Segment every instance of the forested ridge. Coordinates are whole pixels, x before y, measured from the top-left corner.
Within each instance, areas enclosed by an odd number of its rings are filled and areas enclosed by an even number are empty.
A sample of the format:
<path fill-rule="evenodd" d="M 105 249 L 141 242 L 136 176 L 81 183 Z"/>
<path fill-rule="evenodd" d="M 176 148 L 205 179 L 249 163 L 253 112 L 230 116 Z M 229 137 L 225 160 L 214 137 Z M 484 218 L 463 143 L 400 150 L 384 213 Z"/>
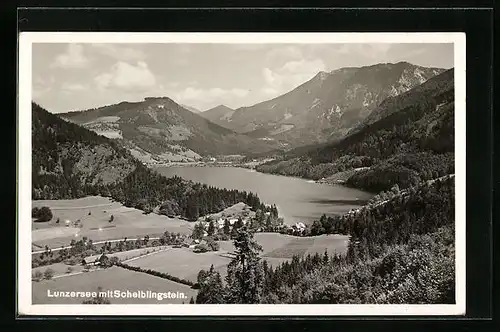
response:
<path fill-rule="evenodd" d="M 239 202 L 243 202 L 256 209 L 266 209 L 255 194 L 236 190 L 221 189 L 185 180 L 178 177 L 167 178 L 148 168 L 138 161 L 126 150 L 118 146 L 115 142 L 79 126 L 65 121 L 34 103 L 32 103 L 32 140 L 33 144 L 32 175 L 33 199 L 69 199 L 82 197 L 88 195 L 101 195 L 111 197 L 127 206 L 137 208 L 147 212 L 155 212 L 172 216 L 179 215 L 193 221 L 205 214 L 218 212 Z"/>
<path fill-rule="evenodd" d="M 374 111 L 375 115 L 368 118 L 367 123 L 342 140 L 307 151 L 301 155 L 292 155 L 258 166 L 257 171 L 310 178 L 318 180 L 349 169 L 365 168 L 354 174 L 346 181 L 347 185 L 375 192 L 389 189 L 395 184 L 405 188 L 430 179 L 452 173 L 454 169 L 454 106 L 453 69 L 450 69 L 408 92 L 385 101 Z"/>
<path fill-rule="evenodd" d="M 264 260 L 258 258 L 259 247 L 252 237 L 243 230 L 235 242 L 237 255 L 229 269 L 225 283 L 216 270 L 200 271 L 198 282 L 200 286 L 197 303 L 284 303 L 295 304 L 316 303 L 349 304 L 455 304 L 455 244 L 454 233 L 455 181 L 454 176 L 446 176 L 402 191 L 396 189 L 378 198 L 370 204 L 354 212 L 342 216 L 328 217 L 324 216 L 312 225 L 309 235 L 331 233 L 350 234 L 350 240 L 347 255 L 339 255 L 326 252 L 322 255 L 294 256 L 292 260 L 273 267 Z"/>

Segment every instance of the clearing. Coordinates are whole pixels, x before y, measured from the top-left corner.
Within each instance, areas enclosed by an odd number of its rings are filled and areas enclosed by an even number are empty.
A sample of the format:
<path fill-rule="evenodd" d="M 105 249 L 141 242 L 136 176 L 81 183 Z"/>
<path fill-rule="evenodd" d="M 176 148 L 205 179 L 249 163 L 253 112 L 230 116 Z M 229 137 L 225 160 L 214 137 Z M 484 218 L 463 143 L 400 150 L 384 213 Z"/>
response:
<path fill-rule="evenodd" d="M 232 258 L 231 253 L 235 251 L 232 241 L 220 241 L 220 250 L 216 252 L 198 253 L 194 253 L 191 249 L 185 248 L 173 248 L 159 253 L 144 257 L 141 257 L 130 262 L 129 265 L 168 273 L 174 276 L 195 282 L 199 271 L 203 269 L 208 270 L 213 263 L 214 269 L 220 272 L 223 279 L 227 272 L 227 266 Z M 303 255 L 319 253 L 321 256 L 326 249 L 330 255 L 336 252 L 342 254 L 346 252 L 348 243 L 348 237 L 340 235 L 324 235 L 312 237 L 300 237 L 275 233 L 258 233 L 253 236 L 259 244 L 263 247 L 262 258 L 268 261 L 269 265 L 276 266 L 286 261 L 290 261 L 294 255 Z"/>
<path fill-rule="evenodd" d="M 184 234 L 191 234 L 193 225 L 185 220 L 150 213 L 146 215 L 140 210 L 126 207 L 119 203 L 113 201 L 109 198 L 98 196 L 92 196 L 83 198 L 70 200 L 38 200 L 32 202 L 32 207 L 48 206 L 54 215 L 50 222 L 32 222 L 32 242 L 34 246 L 43 248 L 46 244 L 53 249 L 70 243 L 72 239 L 79 239 L 84 236 L 88 237 L 95 242 L 115 239 L 143 237 L 147 234 L 151 237 L 160 235 L 166 231 Z M 112 214 L 113 221 L 109 222 Z M 55 222 L 59 219 L 59 223 Z"/>

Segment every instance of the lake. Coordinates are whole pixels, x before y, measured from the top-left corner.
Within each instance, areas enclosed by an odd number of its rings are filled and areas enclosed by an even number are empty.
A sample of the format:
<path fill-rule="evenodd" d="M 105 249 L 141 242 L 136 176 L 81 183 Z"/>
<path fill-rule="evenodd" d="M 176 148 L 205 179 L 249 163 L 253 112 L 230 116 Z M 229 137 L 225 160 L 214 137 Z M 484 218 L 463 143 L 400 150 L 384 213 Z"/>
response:
<path fill-rule="evenodd" d="M 343 213 L 365 204 L 373 195 L 369 193 L 339 185 L 332 185 L 316 183 L 312 181 L 298 178 L 260 173 L 249 169 L 233 167 L 155 167 L 158 172 L 168 177 L 176 175 L 186 179 L 221 188 L 244 190 L 256 193 L 265 204 L 275 204 L 279 211 L 280 216 L 284 218 L 286 224 L 293 224 L 300 221 L 309 224 L 318 219 L 324 214 L 330 215 Z"/>

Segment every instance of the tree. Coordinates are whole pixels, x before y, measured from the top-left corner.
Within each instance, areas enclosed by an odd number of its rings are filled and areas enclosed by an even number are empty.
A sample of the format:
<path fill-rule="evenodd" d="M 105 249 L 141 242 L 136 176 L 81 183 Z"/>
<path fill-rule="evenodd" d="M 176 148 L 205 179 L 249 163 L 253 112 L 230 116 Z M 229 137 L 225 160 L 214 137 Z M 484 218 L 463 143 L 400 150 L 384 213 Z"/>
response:
<path fill-rule="evenodd" d="M 38 270 L 34 272 L 33 276 L 33 280 L 38 282 L 38 281 L 42 280 L 43 276 L 43 273 L 40 271 Z"/>
<path fill-rule="evenodd" d="M 195 302 L 193 298 L 194 297 L 191 297 L 189 303 L 190 304 L 195 304 Z"/>
<path fill-rule="evenodd" d="M 110 261 L 110 265 L 112 266 L 117 264 L 118 262 L 119 264 L 119 260 L 118 257 L 114 256 L 112 257 L 111 257 Z"/>
<path fill-rule="evenodd" d="M 237 235 L 239 229 L 244 225 L 242 220 L 240 216 L 234 223 L 232 227 L 231 234 L 231 235 L 234 239 Z"/>
<path fill-rule="evenodd" d="M 37 218 L 36 222 L 47 222 L 51 220 L 53 216 L 52 212 L 49 207 L 44 206 L 39 209 L 38 208 L 34 208 L 32 211 L 32 217 Z"/>
<path fill-rule="evenodd" d="M 99 258 L 99 262 L 102 267 L 106 268 L 111 266 L 110 260 L 108 256 L 104 254 L 102 254 Z"/>
<path fill-rule="evenodd" d="M 201 253 L 208 252 L 210 249 L 208 245 L 204 243 L 196 245 L 193 251 L 197 253 Z"/>
<path fill-rule="evenodd" d="M 196 298 L 196 303 L 203 304 L 219 304 L 224 303 L 224 288 L 222 283 L 222 279 L 219 272 L 215 271 L 212 264 L 209 271 L 201 271 L 198 275 L 198 281 L 200 289 Z"/>
<path fill-rule="evenodd" d="M 210 219 L 207 231 L 208 235 L 209 236 L 210 236 L 214 235 L 215 231 L 215 228 L 214 221 Z"/>
<path fill-rule="evenodd" d="M 202 222 L 200 220 L 194 227 L 192 234 L 192 238 L 195 239 L 202 239 L 204 236 L 205 228 Z"/>
<path fill-rule="evenodd" d="M 52 268 L 47 268 L 44 272 L 44 278 L 48 280 L 52 279 L 54 275 L 54 270 L 50 269 Z"/>
<path fill-rule="evenodd" d="M 263 248 L 253 239 L 253 234 L 248 231 L 245 226 L 238 230 L 233 243 L 236 249 L 235 256 L 228 265 L 226 280 L 226 303 L 230 303 L 251 304 L 260 302 L 264 279 L 262 265 L 260 261 L 259 253 Z"/>
<path fill-rule="evenodd" d="M 220 247 L 219 243 L 211 238 L 210 238 L 208 239 L 207 240 L 207 244 L 209 248 L 213 251 L 218 251 Z"/>
<path fill-rule="evenodd" d="M 231 230 L 230 225 L 230 223 L 228 219 L 225 219 L 224 222 L 223 229 L 223 233 L 226 235 L 230 235 Z"/>

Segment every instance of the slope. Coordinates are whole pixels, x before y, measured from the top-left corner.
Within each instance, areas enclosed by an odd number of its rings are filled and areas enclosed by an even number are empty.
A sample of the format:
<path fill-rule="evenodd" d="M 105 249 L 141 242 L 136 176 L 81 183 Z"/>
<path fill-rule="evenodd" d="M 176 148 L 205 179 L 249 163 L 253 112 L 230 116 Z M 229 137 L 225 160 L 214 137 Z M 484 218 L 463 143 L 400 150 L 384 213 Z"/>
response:
<path fill-rule="evenodd" d="M 157 98 L 146 98 L 143 102 L 130 103 L 126 102 L 80 112 L 73 112 L 61 114 L 62 117 L 109 137 L 119 139 L 121 144 L 133 152 L 138 158 L 142 154 L 148 154 L 165 161 L 172 161 L 172 155 L 183 155 L 188 159 L 197 159 L 205 155 L 243 154 L 247 152 L 265 152 L 272 148 L 270 143 L 257 141 L 244 135 L 238 134 L 209 121 L 199 115 L 185 109 L 166 96 Z"/>
<path fill-rule="evenodd" d="M 266 209 L 256 195 L 242 191 L 215 188 L 185 180 L 178 177 L 167 178 L 146 167 L 114 141 L 72 123 L 67 122 L 36 104 L 32 104 L 33 121 L 32 126 L 33 153 L 32 170 L 32 189 L 33 199 L 69 199 L 92 195 L 111 197 L 129 207 L 134 207 L 147 212 L 155 211 L 162 214 L 177 215 L 196 221 L 200 216 L 220 211 L 239 202 L 243 202 L 255 209 L 259 208 Z"/>
<path fill-rule="evenodd" d="M 406 62 L 401 62 L 394 64 L 389 63 L 355 68 L 343 68 L 329 72 L 321 72 L 311 79 L 289 92 L 273 99 L 248 107 L 239 108 L 232 112 L 225 112 L 223 116 L 218 116 L 217 124 L 241 133 L 246 133 L 250 136 L 263 139 L 280 141 L 286 144 L 289 148 L 341 138 L 368 116 L 374 108 L 387 98 L 396 96 L 424 82 L 437 74 L 441 73 L 444 69 L 420 67 Z"/>
<path fill-rule="evenodd" d="M 383 102 L 373 112 L 373 117 L 367 118 L 366 122 L 342 140 L 310 151 L 299 156 L 293 156 L 265 164 L 257 168 L 259 171 L 312 178 L 319 180 L 347 170 L 358 170 L 347 179 L 346 184 L 376 192 L 387 189 L 396 184 L 403 187 L 407 187 L 422 181 L 453 172 L 454 162 L 454 109 L 453 68 L 407 92 Z"/>

